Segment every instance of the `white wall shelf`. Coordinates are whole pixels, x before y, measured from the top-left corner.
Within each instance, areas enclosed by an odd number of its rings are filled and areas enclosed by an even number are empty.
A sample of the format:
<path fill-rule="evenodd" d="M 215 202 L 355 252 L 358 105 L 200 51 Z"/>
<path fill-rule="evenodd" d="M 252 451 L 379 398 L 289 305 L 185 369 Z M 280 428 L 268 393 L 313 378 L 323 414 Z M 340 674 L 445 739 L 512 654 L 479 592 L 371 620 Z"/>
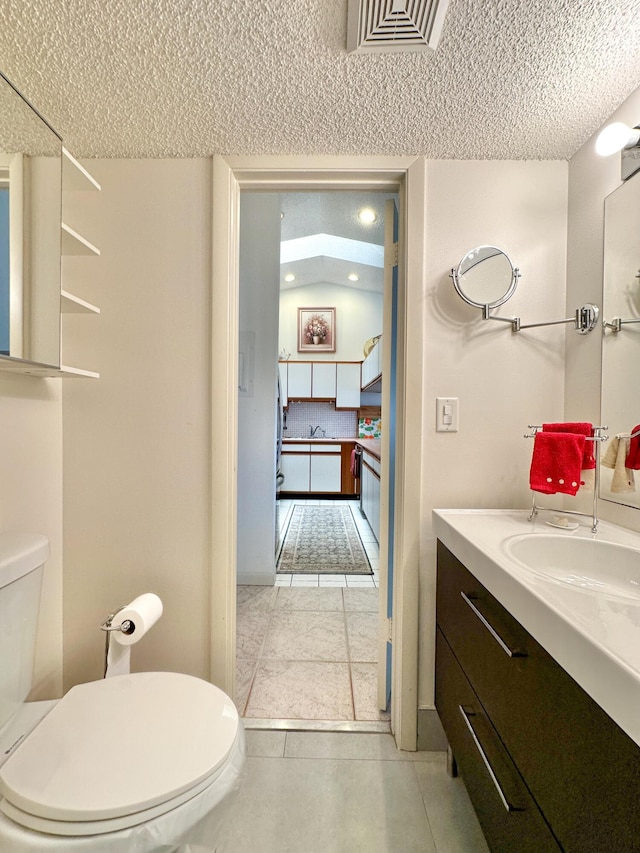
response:
<path fill-rule="evenodd" d="M 71 193 L 102 190 L 99 182 L 63 146 L 62 156 L 63 218 L 65 214 L 65 198 Z M 63 221 L 61 225 L 61 246 L 63 255 L 100 257 L 100 249 Z M 99 307 L 64 288 L 64 266 L 61 293 L 61 313 L 66 314 L 100 314 Z M 36 375 L 49 375 L 70 378 L 99 378 L 99 373 L 69 366 L 61 366 L 59 371 L 49 374 L 40 373 Z"/>
<path fill-rule="evenodd" d="M 99 378 L 100 373 L 66 365 L 53 366 L 18 358 L 0 355 L 0 371 L 24 374 L 44 378 Z M 69 191 L 100 191 L 100 185 L 80 163 L 63 147 L 62 152 L 62 174 L 63 206 L 64 210 L 64 194 Z M 77 255 L 100 256 L 100 250 L 75 230 L 61 221 L 61 255 Z M 60 298 L 60 313 L 72 314 L 100 314 L 100 308 L 61 287 Z"/>
<path fill-rule="evenodd" d="M 62 181 L 63 189 L 71 191 L 78 190 L 80 191 L 91 190 L 101 191 L 101 186 L 95 179 L 71 154 L 63 145 L 62 152 Z"/>
<path fill-rule="evenodd" d="M 82 299 L 71 293 L 63 289 L 61 292 L 61 311 L 64 313 L 93 313 L 100 314 L 100 308 L 87 301 Z"/>
<path fill-rule="evenodd" d="M 8 357 L 0 355 L 0 370 L 3 372 L 10 372 L 36 376 L 42 378 L 99 378 L 99 373 L 78 368 L 62 365 L 59 368 L 13 357 Z"/>
<path fill-rule="evenodd" d="M 63 222 L 61 223 L 62 243 L 62 255 L 100 255 L 100 250 L 69 226 Z"/>

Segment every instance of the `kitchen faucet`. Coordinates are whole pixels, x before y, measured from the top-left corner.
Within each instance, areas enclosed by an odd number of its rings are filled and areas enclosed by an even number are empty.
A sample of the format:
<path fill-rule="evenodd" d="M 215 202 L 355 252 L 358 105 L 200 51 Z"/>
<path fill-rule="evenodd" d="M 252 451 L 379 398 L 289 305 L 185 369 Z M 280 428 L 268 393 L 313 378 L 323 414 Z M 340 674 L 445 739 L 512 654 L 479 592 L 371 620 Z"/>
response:
<path fill-rule="evenodd" d="M 321 429 L 320 425 L 316 425 L 314 428 L 312 425 L 309 425 L 310 432 L 310 436 L 308 437 L 314 437 L 319 430 L 322 432 L 323 438 L 325 435 L 325 430 Z"/>

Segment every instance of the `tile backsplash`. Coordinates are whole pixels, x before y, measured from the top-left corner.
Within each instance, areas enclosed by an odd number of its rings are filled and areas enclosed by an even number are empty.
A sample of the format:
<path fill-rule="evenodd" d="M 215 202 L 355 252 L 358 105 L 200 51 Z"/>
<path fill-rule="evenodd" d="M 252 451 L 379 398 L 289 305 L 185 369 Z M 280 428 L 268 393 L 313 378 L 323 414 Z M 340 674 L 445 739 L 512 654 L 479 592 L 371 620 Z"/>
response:
<path fill-rule="evenodd" d="M 357 412 L 352 410 L 336 411 L 334 403 L 325 402 L 300 402 L 290 401 L 286 416 L 286 429 L 284 433 L 284 438 L 309 437 L 310 428 L 319 425 L 326 437 L 347 438 L 356 438 L 358 433 L 358 423 Z"/>

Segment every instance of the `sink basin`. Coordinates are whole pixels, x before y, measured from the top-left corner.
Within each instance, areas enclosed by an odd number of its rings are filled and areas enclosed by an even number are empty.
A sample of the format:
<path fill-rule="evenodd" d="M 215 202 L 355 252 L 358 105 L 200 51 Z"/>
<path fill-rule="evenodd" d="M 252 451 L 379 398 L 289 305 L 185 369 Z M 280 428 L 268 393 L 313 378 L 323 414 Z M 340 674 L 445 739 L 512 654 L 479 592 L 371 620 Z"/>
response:
<path fill-rule="evenodd" d="M 607 595 L 640 600 L 640 550 L 608 541 L 550 534 L 526 534 L 510 539 L 506 544 L 506 549 L 510 556 L 529 571 L 562 584 Z"/>

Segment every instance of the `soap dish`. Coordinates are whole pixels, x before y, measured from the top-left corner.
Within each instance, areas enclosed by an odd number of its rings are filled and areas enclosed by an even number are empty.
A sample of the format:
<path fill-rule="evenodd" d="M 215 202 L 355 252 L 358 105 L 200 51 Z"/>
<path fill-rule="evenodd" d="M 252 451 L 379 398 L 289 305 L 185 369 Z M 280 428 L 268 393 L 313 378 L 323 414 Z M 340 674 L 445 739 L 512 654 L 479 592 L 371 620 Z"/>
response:
<path fill-rule="evenodd" d="M 567 530 L 576 530 L 579 526 L 577 522 L 571 522 L 563 516 L 558 516 L 549 521 L 546 522 L 547 525 L 560 529 Z"/>

